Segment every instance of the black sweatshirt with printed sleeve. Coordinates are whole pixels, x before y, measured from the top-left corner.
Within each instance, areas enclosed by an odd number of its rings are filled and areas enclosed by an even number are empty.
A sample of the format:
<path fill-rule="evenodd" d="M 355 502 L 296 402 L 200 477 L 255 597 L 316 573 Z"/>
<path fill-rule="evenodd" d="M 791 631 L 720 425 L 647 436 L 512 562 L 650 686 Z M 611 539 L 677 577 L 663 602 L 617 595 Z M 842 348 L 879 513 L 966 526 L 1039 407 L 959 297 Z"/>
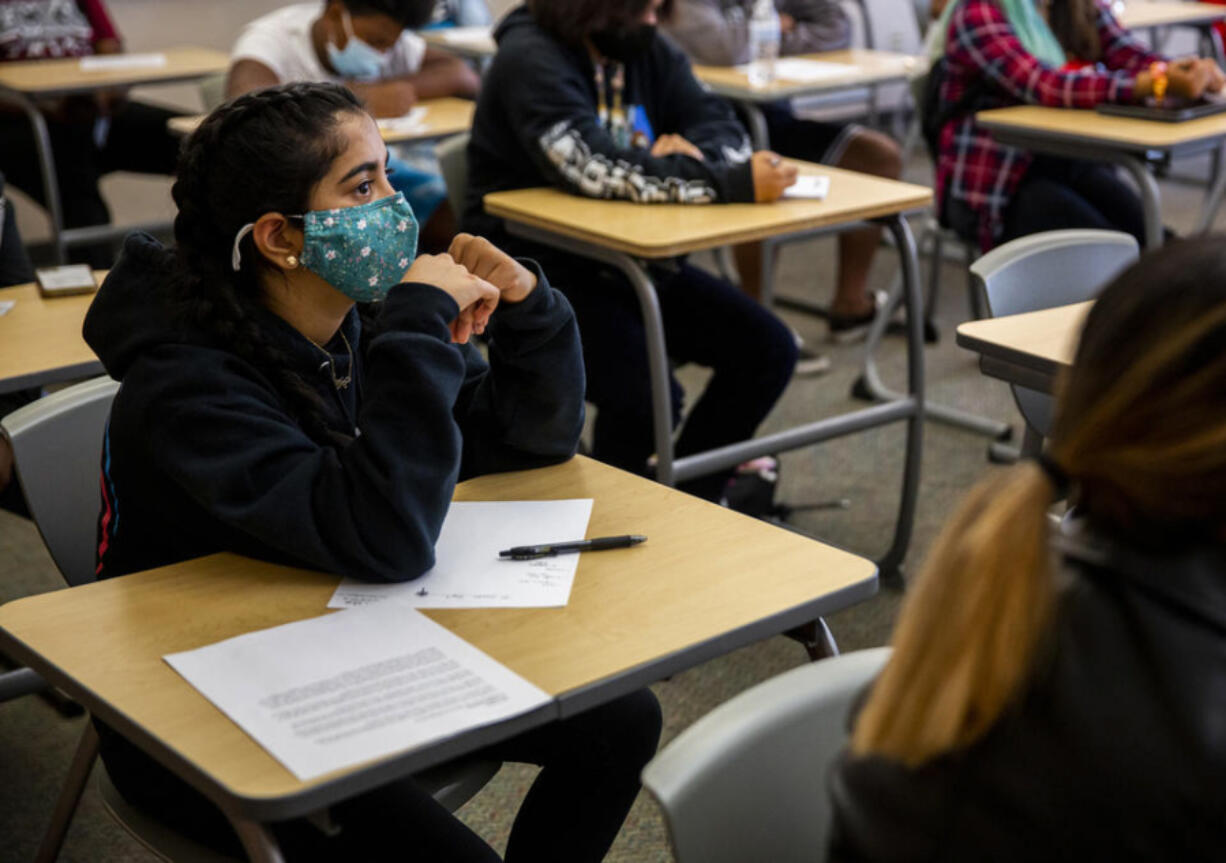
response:
<path fill-rule="evenodd" d="M 748 135 L 725 101 L 705 91 L 694 77 L 687 57 L 663 36 L 657 35 L 649 49 L 625 67 L 621 105 L 638 118 L 639 145 L 621 143 L 601 116 L 601 104 L 613 112 L 616 96 L 612 66 L 598 72 L 585 47 L 565 44 L 540 27 L 524 6 L 509 14 L 495 33 L 499 50 L 484 79 L 468 148 L 469 186 L 463 219 L 465 228 L 502 245 L 508 241 L 501 220 L 483 212 L 482 197 L 496 191 L 551 185 L 584 196 L 652 203 L 751 202 L 754 197 Z M 665 134 L 680 134 L 703 152 L 702 161 L 684 155 L 650 156 L 649 142 Z"/>
<path fill-rule="evenodd" d="M 334 340 L 320 349 L 270 311 L 257 320 L 262 332 L 318 397 L 323 421 L 336 440 L 324 444 L 307 435 L 272 379 L 212 337 L 175 322 L 166 288 L 172 276 L 172 256 L 148 236 L 135 235 L 102 286 L 85 320 L 85 336 L 111 376 L 121 381 L 104 438 L 98 576 L 114 576 L 223 550 L 372 581 L 402 581 L 417 577 L 433 565 L 433 548 L 457 481 L 478 474 L 548 465 L 573 455 L 584 419 L 584 372 L 576 324 L 569 304 L 537 270 L 538 286 L 522 303 L 500 305 L 490 322 L 488 364 L 473 346 L 452 344 L 448 324 L 458 313 L 453 298 L 430 284 L 402 284 L 392 289 L 370 327 L 352 309 Z"/>

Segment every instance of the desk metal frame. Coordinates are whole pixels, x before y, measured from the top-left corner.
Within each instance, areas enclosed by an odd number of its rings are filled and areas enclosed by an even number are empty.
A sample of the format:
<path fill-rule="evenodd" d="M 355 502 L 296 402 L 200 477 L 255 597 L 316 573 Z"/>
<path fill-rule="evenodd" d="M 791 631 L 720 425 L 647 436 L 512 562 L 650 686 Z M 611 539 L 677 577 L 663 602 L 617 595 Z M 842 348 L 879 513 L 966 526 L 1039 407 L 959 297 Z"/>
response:
<path fill-rule="evenodd" d="M 681 458 L 674 457 L 669 359 L 658 297 L 644 261 L 632 256 L 516 221 L 513 216 L 503 216 L 508 230 L 516 236 L 572 254 L 600 260 L 622 271 L 634 288 L 644 322 L 650 374 L 658 480 L 667 485 L 726 469 L 760 456 L 792 450 L 899 421 L 908 423 L 900 503 L 891 544 L 885 554 L 876 561 L 881 571 L 894 576 L 899 570 L 912 533 L 919 483 L 924 413 L 923 302 L 920 291 L 914 238 L 902 212 L 874 221 L 885 226 L 894 237 L 903 277 L 873 323 L 868 342 L 873 345 L 883 336 L 892 311 L 901 299 L 907 310 L 908 392 L 892 394 L 882 404 L 787 429 L 783 431 Z M 838 233 L 862 227 L 867 223 L 860 220 L 788 234 L 788 240 Z M 866 366 L 876 376 L 871 351 Z"/>

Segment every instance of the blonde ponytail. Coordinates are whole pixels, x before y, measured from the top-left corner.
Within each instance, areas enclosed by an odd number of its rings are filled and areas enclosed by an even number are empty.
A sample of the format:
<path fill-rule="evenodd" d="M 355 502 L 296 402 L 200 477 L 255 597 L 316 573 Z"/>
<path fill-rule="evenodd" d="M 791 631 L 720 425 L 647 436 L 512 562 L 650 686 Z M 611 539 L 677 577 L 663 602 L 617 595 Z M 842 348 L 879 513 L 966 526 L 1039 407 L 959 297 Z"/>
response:
<path fill-rule="evenodd" d="M 980 484 L 968 496 L 939 537 L 903 609 L 892 640 L 893 656 L 875 685 L 856 723 L 851 743 L 854 754 L 883 756 L 914 766 L 953 749 L 969 746 L 992 726 L 1022 686 L 1053 607 L 1055 590 L 1049 556 L 1047 510 L 1053 499 L 1054 483 L 1038 465 L 1031 462 L 1012 467 L 1005 475 Z"/>

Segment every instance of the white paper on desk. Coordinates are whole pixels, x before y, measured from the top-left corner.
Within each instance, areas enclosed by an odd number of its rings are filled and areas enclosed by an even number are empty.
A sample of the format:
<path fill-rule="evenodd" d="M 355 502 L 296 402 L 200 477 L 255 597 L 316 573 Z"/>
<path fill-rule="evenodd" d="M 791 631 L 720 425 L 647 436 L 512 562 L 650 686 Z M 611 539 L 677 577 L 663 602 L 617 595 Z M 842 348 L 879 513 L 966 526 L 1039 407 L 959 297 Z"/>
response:
<path fill-rule="evenodd" d="M 145 68 L 160 68 L 166 66 L 167 58 L 165 54 L 159 53 L 96 55 L 81 58 L 79 65 L 80 71 L 106 71 Z"/>
<path fill-rule="evenodd" d="M 550 702 L 548 695 L 454 634 L 415 611 L 392 603 L 310 619 L 255 632 L 191 651 L 164 656 L 164 660 L 299 779 L 306 780 L 328 772 L 451 737 L 463 731 L 516 716 Z"/>
<path fill-rule="evenodd" d="M 16 305 L 16 301 L 10 300 L 0 301 L 0 316 L 7 314 Z"/>
<path fill-rule="evenodd" d="M 406 114 L 399 117 L 378 119 L 377 123 L 378 127 L 385 132 L 409 134 L 424 131 L 425 127 L 425 120 L 428 113 L 428 107 L 419 105 L 414 107 Z"/>
<path fill-rule="evenodd" d="M 327 605 L 331 608 L 349 608 L 389 601 L 421 608 L 537 607 L 564 607 L 568 602 L 580 554 L 565 554 L 526 561 L 499 559 L 499 551 L 518 546 L 561 542 L 585 538 L 593 502 L 591 498 L 547 501 L 458 502 L 451 504 L 435 547 L 436 565 L 421 577 L 403 584 L 375 584 L 349 579 L 343 580 Z"/>
<path fill-rule="evenodd" d="M 471 26 L 469 27 L 462 27 L 446 28 L 440 31 L 442 40 L 447 43 L 458 44 L 479 44 L 492 42 L 492 33 L 491 28 L 484 26 Z"/>
<path fill-rule="evenodd" d="M 812 83 L 835 78 L 846 77 L 855 68 L 844 64 L 796 58 L 782 58 L 775 61 L 774 72 L 776 79 L 802 83 Z M 749 64 L 736 67 L 738 71 L 748 75 L 750 68 Z"/>
<path fill-rule="evenodd" d="M 796 182 L 784 190 L 783 197 L 793 199 L 809 199 L 822 200 L 828 195 L 830 184 L 830 177 L 825 175 L 802 175 L 798 176 Z"/>

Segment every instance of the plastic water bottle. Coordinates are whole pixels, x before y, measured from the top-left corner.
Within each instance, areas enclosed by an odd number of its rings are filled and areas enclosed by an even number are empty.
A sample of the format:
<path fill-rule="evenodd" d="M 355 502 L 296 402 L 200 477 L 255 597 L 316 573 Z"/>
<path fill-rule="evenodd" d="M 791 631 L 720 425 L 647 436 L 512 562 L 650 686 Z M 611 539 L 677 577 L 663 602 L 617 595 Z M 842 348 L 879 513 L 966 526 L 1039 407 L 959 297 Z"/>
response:
<path fill-rule="evenodd" d="M 765 88 L 775 80 L 775 62 L 779 54 L 781 35 L 780 19 L 772 0 L 756 0 L 749 24 L 749 66 L 748 77 L 750 85 L 755 88 Z"/>

